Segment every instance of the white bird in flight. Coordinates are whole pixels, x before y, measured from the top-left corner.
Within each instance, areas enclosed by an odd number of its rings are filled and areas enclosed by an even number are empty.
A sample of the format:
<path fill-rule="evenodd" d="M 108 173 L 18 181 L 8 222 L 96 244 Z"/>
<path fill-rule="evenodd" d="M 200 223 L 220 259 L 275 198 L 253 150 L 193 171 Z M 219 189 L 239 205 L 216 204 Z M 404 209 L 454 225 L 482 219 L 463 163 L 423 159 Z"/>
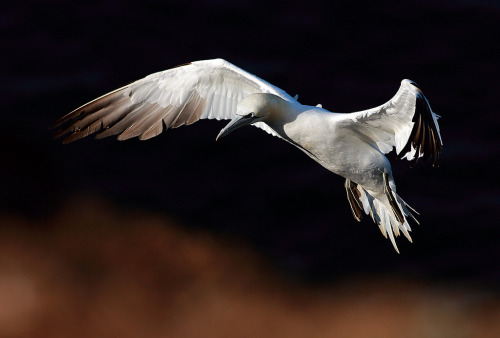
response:
<path fill-rule="evenodd" d="M 404 158 L 415 163 L 421 158 L 431 158 L 435 166 L 443 146 L 436 115 L 418 86 L 410 80 L 403 80 L 395 96 L 386 103 L 371 109 L 350 113 L 334 113 L 317 106 L 303 105 L 284 91 L 222 59 L 193 62 L 150 75 L 98 98 L 84 105 L 56 121 L 52 127 L 59 129 L 55 136 L 60 137 L 69 133 L 63 143 L 68 143 L 97 132 L 96 138 L 118 135 L 119 141 L 137 137 L 142 141 L 156 136 L 164 130 L 194 123 L 201 119 L 232 120 L 220 131 L 216 140 L 243 126 L 253 125 L 294 145 L 331 172 L 346 178 L 345 187 L 353 216 L 357 221 L 361 221 L 363 212 L 370 215 L 385 237 L 389 237 L 395 249 L 399 253 L 395 239 L 402 232 L 411 243 L 409 219 L 418 222 L 411 211 L 416 212 L 397 194 L 390 163 L 384 154 L 392 151 L 394 147 L 399 158 Z"/>

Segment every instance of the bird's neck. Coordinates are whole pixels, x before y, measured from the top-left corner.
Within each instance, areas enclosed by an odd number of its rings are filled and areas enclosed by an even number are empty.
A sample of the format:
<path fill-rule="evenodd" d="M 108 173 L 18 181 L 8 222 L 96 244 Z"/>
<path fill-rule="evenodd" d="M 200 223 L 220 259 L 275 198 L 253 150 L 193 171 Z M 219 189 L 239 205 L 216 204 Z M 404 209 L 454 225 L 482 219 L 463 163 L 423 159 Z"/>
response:
<path fill-rule="evenodd" d="M 300 104 L 291 102 L 283 99 L 275 95 L 269 94 L 265 94 L 268 95 L 267 101 L 268 99 L 268 115 L 264 122 L 265 122 L 271 125 L 274 124 L 283 124 L 295 119 L 300 112 L 299 108 Z"/>

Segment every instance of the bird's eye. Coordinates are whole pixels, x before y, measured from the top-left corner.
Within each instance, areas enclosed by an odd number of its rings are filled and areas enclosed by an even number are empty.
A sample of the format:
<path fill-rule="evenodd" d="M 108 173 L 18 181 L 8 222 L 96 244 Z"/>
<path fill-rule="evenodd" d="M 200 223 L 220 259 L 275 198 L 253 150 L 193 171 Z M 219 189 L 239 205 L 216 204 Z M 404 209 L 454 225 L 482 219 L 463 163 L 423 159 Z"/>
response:
<path fill-rule="evenodd" d="M 246 115 L 245 114 L 245 118 L 252 118 L 256 117 L 255 113 L 253 112 L 250 113 Z"/>

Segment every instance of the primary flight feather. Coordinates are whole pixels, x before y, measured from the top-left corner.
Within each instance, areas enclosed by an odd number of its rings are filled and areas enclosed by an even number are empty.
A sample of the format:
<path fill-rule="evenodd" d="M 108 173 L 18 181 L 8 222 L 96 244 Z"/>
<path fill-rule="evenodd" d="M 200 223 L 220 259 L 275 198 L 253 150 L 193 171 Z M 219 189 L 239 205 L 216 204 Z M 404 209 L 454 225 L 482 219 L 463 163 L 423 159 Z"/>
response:
<path fill-rule="evenodd" d="M 57 128 L 56 137 L 65 136 L 64 143 L 68 143 L 95 133 L 97 138 L 118 135 L 119 141 L 135 137 L 145 140 L 156 136 L 164 130 L 190 124 L 202 119 L 232 120 L 220 132 L 217 139 L 245 125 L 253 125 L 294 145 L 327 169 L 346 178 L 345 187 L 354 218 L 360 221 L 364 213 L 370 215 L 385 237 L 389 237 L 395 249 L 399 252 L 394 239 L 402 233 L 411 241 L 409 219 L 416 220 L 413 214 L 414 210 L 397 194 L 390 163 L 384 154 L 395 149 L 399 158 L 405 158 L 415 164 L 420 158 L 431 159 L 435 165 L 443 146 L 436 115 L 418 86 L 410 80 L 403 80 L 395 96 L 383 105 L 363 111 L 351 113 L 334 113 L 317 106 L 302 105 L 284 91 L 222 59 L 193 62 L 150 75 L 89 102 L 58 120 L 52 127 Z"/>

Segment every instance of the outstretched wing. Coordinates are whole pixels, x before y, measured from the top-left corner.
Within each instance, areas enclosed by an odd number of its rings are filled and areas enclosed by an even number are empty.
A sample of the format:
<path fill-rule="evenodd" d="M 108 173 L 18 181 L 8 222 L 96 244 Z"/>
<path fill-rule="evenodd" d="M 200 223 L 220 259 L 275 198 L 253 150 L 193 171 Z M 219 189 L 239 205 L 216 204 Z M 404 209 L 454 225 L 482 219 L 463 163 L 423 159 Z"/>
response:
<path fill-rule="evenodd" d="M 194 62 L 161 72 L 155 73 L 100 97 L 84 105 L 56 121 L 52 127 L 59 129 L 54 136 L 59 137 L 69 134 L 63 142 L 68 143 L 97 132 L 97 139 L 117 134 L 119 141 L 135 137 L 145 140 L 156 136 L 166 129 L 192 124 L 201 119 L 231 119 L 235 113 L 238 102 L 252 93 L 271 93 L 290 101 L 295 100 L 284 91 L 222 59 L 214 59 Z M 268 132 L 274 132 L 264 124 L 256 125 Z"/>
<path fill-rule="evenodd" d="M 428 101 L 419 88 L 414 82 L 405 79 L 401 83 L 399 90 L 391 100 L 381 106 L 367 110 L 343 115 L 346 126 L 358 132 L 361 137 L 384 153 L 388 153 L 395 147 L 399 158 L 405 158 L 415 164 L 421 156 L 426 160 L 432 156 L 433 166 L 437 163 L 443 145 L 437 120 L 439 116 L 432 111 Z"/>

